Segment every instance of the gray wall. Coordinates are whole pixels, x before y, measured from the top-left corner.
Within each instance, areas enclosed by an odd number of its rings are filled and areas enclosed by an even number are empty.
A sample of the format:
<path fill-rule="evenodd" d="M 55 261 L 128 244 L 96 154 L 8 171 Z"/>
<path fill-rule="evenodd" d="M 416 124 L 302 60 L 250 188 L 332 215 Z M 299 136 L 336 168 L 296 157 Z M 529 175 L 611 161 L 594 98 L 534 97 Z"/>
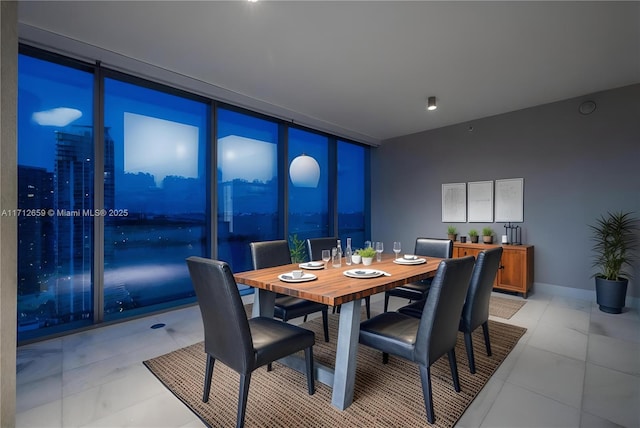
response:
<path fill-rule="evenodd" d="M 524 206 L 523 243 L 534 245 L 534 286 L 551 285 L 583 290 L 594 290 L 589 224 L 593 223 L 595 218 L 608 211 L 634 211 L 640 218 L 640 84 L 616 89 L 393 139 L 384 142 L 372 155 L 372 239 L 384 241 L 390 251 L 393 240 L 401 240 L 404 249 L 412 249 L 417 236 L 446 237 L 446 227 L 450 224 L 441 222 L 441 184 L 524 177 Z M 635 278 L 629 285 L 628 296 L 640 297 L 640 263 L 636 263 L 632 270 Z M 584 99 L 597 102 L 597 109 L 590 115 L 579 115 L 578 106 Z M 459 233 L 464 235 L 472 228 L 481 229 L 485 223 L 456 223 Z M 492 223 L 491 227 L 500 235 L 504 232 L 504 223 Z"/>

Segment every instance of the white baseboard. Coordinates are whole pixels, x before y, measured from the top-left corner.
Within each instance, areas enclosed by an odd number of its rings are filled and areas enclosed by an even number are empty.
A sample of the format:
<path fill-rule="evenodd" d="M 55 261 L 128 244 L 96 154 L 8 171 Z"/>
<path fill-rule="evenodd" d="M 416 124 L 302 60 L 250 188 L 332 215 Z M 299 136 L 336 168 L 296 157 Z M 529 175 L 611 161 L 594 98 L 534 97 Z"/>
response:
<path fill-rule="evenodd" d="M 573 299 L 590 301 L 596 303 L 596 298 L 595 289 L 591 290 L 580 289 L 536 282 L 533 285 L 533 292 L 539 292 Z M 626 296 L 626 307 L 635 309 L 636 311 L 640 311 L 640 298 Z"/>

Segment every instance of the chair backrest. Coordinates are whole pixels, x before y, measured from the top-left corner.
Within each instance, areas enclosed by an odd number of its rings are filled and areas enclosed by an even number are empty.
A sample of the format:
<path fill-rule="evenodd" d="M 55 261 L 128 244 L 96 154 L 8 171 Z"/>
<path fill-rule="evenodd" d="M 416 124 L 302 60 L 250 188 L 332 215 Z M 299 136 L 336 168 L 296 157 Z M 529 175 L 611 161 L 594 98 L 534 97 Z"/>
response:
<path fill-rule="evenodd" d="M 253 264 L 253 269 L 258 269 L 284 265 L 292 264 L 290 249 L 288 242 L 285 240 L 275 240 L 273 241 L 251 242 L 250 247 Z"/>
<path fill-rule="evenodd" d="M 414 254 L 422 256 L 444 258 L 452 258 L 453 254 L 453 241 L 449 239 L 429 238 L 420 237 L 416 239 Z"/>
<path fill-rule="evenodd" d="M 415 361 L 429 366 L 444 354 L 451 350 L 456 345 L 459 322 L 470 281 L 475 258 L 471 256 L 447 259 L 440 262 L 426 301 L 417 333 L 415 351 Z"/>
<path fill-rule="evenodd" d="M 317 261 L 322 260 L 322 250 L 331 249 L 337 246 L 337 237 L 323 237 L 321 238 L 310 238 L 306 240 L 307 246 L 307 250 L 309 258 L 309 261 Z"/>
<path fill-rule="evenodd" d="M 203 321 L 205 342 L 205 352 L 239 373 L 248 373 L 254 368 L 255 358 L 252 338 L 245 310 L 234 277 L 227 263 L 215 260 L 193 256 L 186 259 L 192 282 L 195 290 Z"/>
<path fill-rule="evenodd" d="M 460 324 L 461 330 L 470 332 L 485 322 L 489 319 L 489 303 L 495 277 L 500 264 L 501 256 L 503 251 L 503 247 L 497 247 L 480 252 L 476 260 L 462 313 Z"/>

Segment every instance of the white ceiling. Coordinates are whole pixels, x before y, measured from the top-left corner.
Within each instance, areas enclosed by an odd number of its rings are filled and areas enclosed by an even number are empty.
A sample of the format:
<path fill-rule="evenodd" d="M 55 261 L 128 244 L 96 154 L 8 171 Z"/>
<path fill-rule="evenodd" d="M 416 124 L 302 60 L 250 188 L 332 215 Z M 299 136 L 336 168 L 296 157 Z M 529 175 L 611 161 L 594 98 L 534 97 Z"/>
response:
<path fill-rule="evenodd" d="M 386 139 L 640 82 L 640 2 L 551 2 L 307 1 L 194 1 L 96 1 L 21 1 L 19 5 L 20 38 L 45 46 L 57 38 L 77 40 L 188 77 L 231 94 L 228 100 L 374 145 Z M 438 110 L 426 113 L 424 106 L 429 95 L 438 96 Z"/>

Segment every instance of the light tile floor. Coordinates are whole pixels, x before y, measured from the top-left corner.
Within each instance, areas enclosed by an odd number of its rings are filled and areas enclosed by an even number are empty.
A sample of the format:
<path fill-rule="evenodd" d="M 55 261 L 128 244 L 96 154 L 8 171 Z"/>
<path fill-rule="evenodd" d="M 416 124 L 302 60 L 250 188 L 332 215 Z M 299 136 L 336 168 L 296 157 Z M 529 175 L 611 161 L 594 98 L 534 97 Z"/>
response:
<path fill-rule="evenodd" d="M 525 306 L 510 320 L 496 319 L 526 327 L 527 332 L 458 422 L 459 427 L 640 427 L 640 318 L 637 311 L 628 309 L 621 315 L 604 314 L 591 302 L 536 292 L 530 295 Z M 17 427 L 202 427 L 201 421 L 159 383 L 141 362 L 203 339 L 199 309 L 194 306 L 22 347 L 17 351 Z M 382 311 L 382 295 L 372 298 L 372 312 Z M 404 304 L 403 300 L 392 298 L 392 310 Z M 150 329 L 155 323 L 166 323 L 166 328 Z"/>

